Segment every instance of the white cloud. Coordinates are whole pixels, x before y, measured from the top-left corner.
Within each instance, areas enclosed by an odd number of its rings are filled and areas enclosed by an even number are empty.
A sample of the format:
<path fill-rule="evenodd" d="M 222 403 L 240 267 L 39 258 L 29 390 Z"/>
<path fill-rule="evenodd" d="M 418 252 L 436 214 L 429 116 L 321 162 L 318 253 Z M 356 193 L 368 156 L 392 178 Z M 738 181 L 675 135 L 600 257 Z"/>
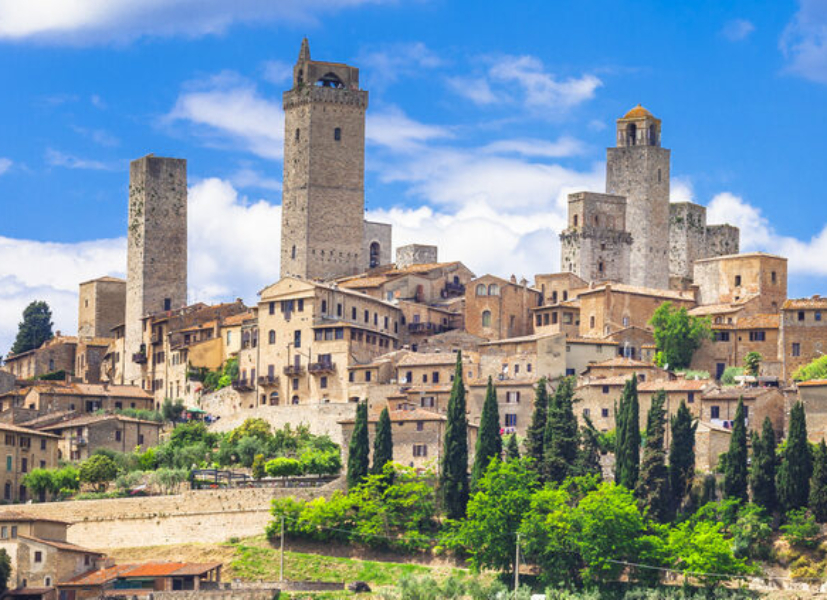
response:
<path fill-rule="evenodd" d="M 555 141 L 532 139 L 521 139 L 499 140 L 484 146 L 480 151 L 492 154 L 515 154 L 530 157 L 556 158 L 573 156 L 582 154 L 585 149 L 581 141 L 568 136 L 564 136 Z"/>
<path fill-rule="evenodd" d="M 11 167 L 13 163 L 9 158 L 0 157 L 0 175 L 6 173 Z"/>
<path fill-rule="evenodd" d="M 493 91 L 489 83 L 486 79 L 480 78 L 456 76 L 457 77 L 451 77 L 446 80 L 449 89 L 460 96 L 469 99 L 475 104 L 482 106 L 494 104 L 500 101 L 500 97 Z"/>
<path fill-rule="evenodd" d="M 741 242 L 741 251 L 763 251 L 783 256 L 789 259 L 788 266 L 790 273 L 796 275 L 827 276 L 827 262 L 823 261 L 827 253 L 827 224 L 823 227 L 819 233 L 808 240 L 802 240 L 778 233 L 760 209 L 748 203 L 742 197 L 726 192 L 715 196 L 710 203 L 708 209 L 708 223 L 729 223 L 740 228 Z"/>
<path fill-rule="evenodd" d="M 272 84 L 279 85 L 292 80 L 293 74 L 293 65 L 283 61 L 277 60 L 272 60 L 264 63 L 262 67 L 262 78 Z"/>
<path fill-rule="evenodd" d="M 443 66 L 445 61 L 421 42 L 399 43 L 385 45 L 378 48 L 365 48 L 357 58 L 357 62 L 367 75 L 362 88 L 377 89 L 381 90 L 402 79 L 421 77 L 423 72 Z"/>
<path fill-rule="evenodd" d="M 368 115 L 366 126 L 366 141 L 397 151 L 407 151 L 419 147 L 424 142 L 452 137 L 451 132 L 445 128 L 421 123 L 411 119 L 397 107 L 391 106 L 381 112 Z"/>
<path fill-rule="evenodd" d="M 788 68 L 791 72 L 810 80 L 827 84 L 827 3 L 822 0 L 799 0 L 799 10 L 785 29 L 781 37 L 779 45 L 783 53 L 788 60 Z"/>
<path fill-rule="evenodd" d="M 106 147 L 114 147 L 120 145 L 120 141 L 117 137 L 105 130 L 101 129 L 89 129 L 77 126 L 73 126 L 72 129 L 78 133 L 90 139 L 98 145 Z"/>
<path fill-rule="evenodd" d="M 163 36 L 182 35 L 192 37 L 222 33 L 235 23 L 254 24 L 269 22 L 315 23 L 317 15 L 370 3 L 379 3 L 383 0 L 254 0 L 236 0 L 232 2 L 215 0 L 0 0 L 0 39 L 50 41 L 77 43 L 102 42 L 123 42 L 143 36 Z"/>
<path fill-rule="evenodd" d="M 121 165 L 92 159 L 88 159 L 75 156 L 51 148 L 47 148 L 45 155 L 46 162 L 51 166 L 63 167 L 71 169 L 92 170 L 115 170 L 121 168 Z"/>
<path fill-rule="evenodd" d="M 729 41 L 736 42 L 745 40 L 755 29 L 754 24 L 748 20 L 744 19 L 733 19 L 725 24 L 720 33 Z"/>
<path fill-rule="evenodd" d="M 269 177 L 264 174 L 249 167 L 242 167 L 230 176 L 229 179 L 233 186 L 240 188 L 255 188 L 275 191 L 280 192 L 282 189 L 282 183 L 280 179 Z"/>
<path fill-rule="evenodd" d="M 261 96 L 253 83 L 245 80 L 233 73 L 223 73 L 201 82 L 190 82 L 179 96 L 174 107 L 163 121 L 172 128 L 181 122 L 189 125 L 195 134 L 211 143 L 238 146 L 258 156 L 273 159 L 281 159 L 283 152 L 284 116 L 280 105 Z"/>
<path fill-rule="evenodd" d="M 670 183 L 670 202 L 694 202 L 694 190 L 690 179 L 683 177 L 672 177 Z"/>

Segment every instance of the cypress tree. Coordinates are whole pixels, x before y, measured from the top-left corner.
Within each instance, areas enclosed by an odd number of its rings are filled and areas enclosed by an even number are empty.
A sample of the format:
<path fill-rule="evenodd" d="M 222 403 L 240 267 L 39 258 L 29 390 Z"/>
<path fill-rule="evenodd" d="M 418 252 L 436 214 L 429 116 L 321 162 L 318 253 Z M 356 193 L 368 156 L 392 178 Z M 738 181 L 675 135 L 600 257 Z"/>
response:
<path fill-rule="evenodd" d="M 810 486 L 809 507 L 815 517 L 816 521 L 820 523 L 827 521 L 827 446 L 824 439 L 815 448 L 813 464 L 813 473 Z"/>
<path fill-rule="evenodd" d="M 386 463 L 393 461 L 393 451 L 392 428 L 388 409 L 386 406 L 381 412 L 377 426 L 374 441 L 374 448 L 372 473 L 377 474 L 381 474 Z"/>
<path fill-rule="evenodd" d="M 489 375 L 486 393 L 481 416 L 480 425 L 476 442 L 475 457 L 472 473 L 472 487 L 475 487 L 476 483 L 484 474 L 492 458 L 502 458 L 502 440 L 500 430 L 500 424 L 496 390 Z"/>
<path fill-rule="evenodd" d="M 453 519 L 462 519 L 465 515 L 469 492 L 468 469 L 468 449 L 466 403 L 461 352 L 458 351 L 455 375 L 447 409 L 447 417 L 439 482 L 442 502 L 447 517 Z"/>
<path fill-rule="evenodd" d="M 777 492 L 780 505 L 785 513 L 799 508 L 806 507 L 809 497 L 810 479 L 812 475 L 812 458 L 807 438 L 806 419 L 803 404 L 799 401 L 791 408 L 789 432 L 786 445 L 778 472 L 777 483 Z"/>
<path fill-rule="evenodd" d="M 509 461 L 516 460 L 520 460 L 520 455 L 519 446 L 516 434 L 511 434 L 507 443 L 506 452 L 506 456 Z"/>
<path fill-rule="evenodd" d="M 574 474 L 579 475 L 596 475 L 602 479 L 602 466 L 600 460 L 600 446 L 598 438 L 598 433 L 589 417 L 584 414 L 585 425 L 580 428 L 580 443 L 576 468 Z"/>
<path fill-rule="evenodd" d="M 666 394 L 664 390 L 659 390 L 654 394 L 647 416 L 646 441 L 644 448 L 640 470 L 640 475 L 635 492 L 642 505 L 650 507 L 650 514 L 659 522 L 667 521 L 671 512 L 671 499 L 669 491 L 669 476 L 666 464 L 666 453 L 664 445 L 666 413 L 664 407 L 666 399 Z"/>
<path fill-rule="evenodd" d="M 45 301 L 33 301 L 23 310 L 23 320 L 19 323 L 17 336 L 9 354 L 17 354 L 38 348 L 46 341 L 53 337 L 52 327 L 53 327 L 51 310 Z"/>
<path fill-rule="evenodd" d="M 550 401 L 547 417 L 546 430 L 544 441 L 544 473 L 547 481 L 560 483 L 572 474 L 575 467 L 578 455 L 578 425 L 573 411 L 574 391 L 572 378 L 566 377 L 561 380 Z"/>
<path fill-rule="evenodd" d="M 744 414 L 743 397 L 738 400 L 729 447 L 724 466 L 724 472 L 723 493 L 726 498 L 734 498 L 746 502 L 748 498 L 748 455 L 746 425 Z"/>
<path fill-rule="evenodd" d="M 770 419 L 766 417 L 763 423 L 761 436 L 753 432 L 752 441 L 753 451 L 749 481 L 752 494 L 752 501 L 766 510 L 769 515 L 777 510 L 776 475 L 776 467 L 777 463 L 775 433 Z"/>
<path fill-rule="evenodd" d="M 352 488 L 360 484 L 367 475 L 369 471 L 369 446 L 368 423 L 368 410 L 366 402 L 358 402 L 356 410 L 356 414 L 354 428 L 350 441 L 348 458 L 347 479 L 348 488 Z"/>
<path fill-rule="evenodd" d="M 639 469 L 640 443 L 639 414 L 639 403 L 637 389 L 637 376 L 633 375 L 625 384 L 621 397 L 616 419 L 615 482 L 630 490 L 634 490 L 638 479 Z"/>
<path fill-rule="evenodd" d="M 669 450 L 669 487 L 672 498 L 673 510 L 677 510 L 681 505 L 689 490 L 694 477 L 695 455 L 695 433 L 697 425 L 684 401 L 681 402 L 675 415 L 671 420 L 671 444 Z"/>
<path fill-rule="evenodd" d="M 546 432 L 546 427 L 549 397 L 548 396 L 547 379 L 543 377 L 538 381 L 535 393 L 534 408 L 530 425 L 526 433 L 526 438 L 524 444 L 526 456 L 533 459 L 535 469 L 541 472 L 541 468 L 544 458 L 544 440 Z"/>

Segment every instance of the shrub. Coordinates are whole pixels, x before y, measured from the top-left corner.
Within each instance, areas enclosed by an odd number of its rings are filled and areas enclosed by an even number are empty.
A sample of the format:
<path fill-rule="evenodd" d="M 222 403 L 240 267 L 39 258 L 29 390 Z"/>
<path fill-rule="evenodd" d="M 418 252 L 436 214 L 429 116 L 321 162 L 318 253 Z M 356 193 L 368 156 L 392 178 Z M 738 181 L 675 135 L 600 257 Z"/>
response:
<path fill-rule="evenodd" d="M 817 538 L 821 532 L 821 528 L 816 522 L 814 517 L 810 512 L 805 509 L 797 509 L 789 512 L 786 516 L 788 521 L 780 528 L 784 535 L 784 539 L 792 546 L 799 548 L 815 548 L 818 543 Z"/>
<path fill-rule="evenodd" d="M 286 477 L 301 475 L 302 468 L 300 462 L 296 459 L 283 457 L 279 457 L 268 461 L 265 465 L 265 470 L 268 475 L 272 477 Z"/>
<path fill-rule="evenodd" d="M 81 482 L 88 483 L 96 486 L 98 492 L 103 492 L 108 482 L 113 480 L 116 476 L 118 471 L 116 463 L 109 457 L 102 454 L 97 454 L 92 456 L 81 464 L 79 472 L 79 478 Z"/>
<path fill-rule="evenodd" d="M 252 475 L 254 479 L 259 480 L 263 478 L 265 474 L 265 458 L 263 454 L 257 454 L 254 458 L 252 465 Z"/>
<path fill-rule="evenodd" d="M 727 367 L 724 371 L 722 375 L 720 380 L 723 385 L 735 385 L 735 376 L 742 376 L 744 373 L 744 369 L 740 367 Z"/>

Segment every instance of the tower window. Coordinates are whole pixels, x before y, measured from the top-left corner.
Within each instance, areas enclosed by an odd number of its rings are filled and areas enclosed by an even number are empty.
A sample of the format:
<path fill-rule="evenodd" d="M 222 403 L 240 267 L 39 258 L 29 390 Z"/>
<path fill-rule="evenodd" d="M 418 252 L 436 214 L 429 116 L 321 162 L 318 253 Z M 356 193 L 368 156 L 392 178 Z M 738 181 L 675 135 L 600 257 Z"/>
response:
<path fill-rule="evenodd" d="M 659 167 L 657 174 L 657 179 L 658 183 L 661 183 L 662 181 L 662 171 Z"/>
<path fill-rule="evenodd" d="M 165 298 L 164 301 L 164 310 L 167 311 L 171 310 L 171 299 L 169 298 Z"/>
<path fill-rule="evenodd" d="M 490 311 L 489 310 L 485 310 L 482 314 L 482 326 L 485 327 L 490 327 L 491 325 L 491 318 L 492 316 Z"/>
<path fill-rule="evenodd" d="M 380 244 L 377 242 L 373 242 L 370 244 L 369 257 L 369 264 L 370 268 L 374 268 L 379 266 L 380 262 Z"/>
<path fill-rule="evenodd" d="M 293 245 L 291 251 L 291 258 L 294 259 L 296 258 L 296 247 L 297 246 Z"/>
<path fill-rule="evenodd" d="M 574 215 L 573 219 L 573 223 L 574 227 L 577 227 L 578 225 L 578 215 Z"/>
<path fill-rule="evenodd" d="M 341 141 L 341 128 L 338 127 L 334 129 L 334 140 L 337 141 Z"/>
<path fill-rule="evenodd" d="M 627 128 L 627 145 L 632 146 L 636 145 L 637 127 L 634 123 L 630 123 Z"/>

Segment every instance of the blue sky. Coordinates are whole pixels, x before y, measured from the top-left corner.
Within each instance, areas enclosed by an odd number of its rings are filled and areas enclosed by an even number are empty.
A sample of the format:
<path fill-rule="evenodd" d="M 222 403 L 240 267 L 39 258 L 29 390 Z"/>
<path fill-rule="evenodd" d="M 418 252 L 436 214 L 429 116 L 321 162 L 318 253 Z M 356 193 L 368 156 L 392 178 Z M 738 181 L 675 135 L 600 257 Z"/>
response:
<path fill-rule="evenodd" d="M 0 0 L 0 58 L 4 82 L 0 105 L 0 353 L 9 345 L 24 305 L 41 297 L 53 304 L 57 328 L 75 332 L 77 283 L 103 274 L 124 274 L 128 160 L 150 153 L 188 158 L 190 189 L 190 300 L 212 301 L 238 297 L 254 302 L 256 291 L 277 278 L 282 131 L 281 92 L 286 89 L 302 36 L 309 36 L 313 59 L 346 62 L 361 68 L 362 87 L 369 90 L 366 198 L 370 216 L 394 223 L 396 245 L 416 241 L 440 244 L 441 258 L 462 260 L 478 273 L 525 276 L 559 269 L 558 233 L 565 220 L 565 194 L 582 189 L 603 190 L 605 148 L 614 141 L 614 120 L 640 102 L 663 120 L 663 143 L 672 150 L 673 199 L 708 204 L 711 222 L 729 221 L 742 227 L 742 247 L 784 254 L 790 258 L 790 295 L 807 295 L 827 289 L 827 110 L 827 0 L 726 2 L 587 1 L 569 2 L 270 0 Z"/>

